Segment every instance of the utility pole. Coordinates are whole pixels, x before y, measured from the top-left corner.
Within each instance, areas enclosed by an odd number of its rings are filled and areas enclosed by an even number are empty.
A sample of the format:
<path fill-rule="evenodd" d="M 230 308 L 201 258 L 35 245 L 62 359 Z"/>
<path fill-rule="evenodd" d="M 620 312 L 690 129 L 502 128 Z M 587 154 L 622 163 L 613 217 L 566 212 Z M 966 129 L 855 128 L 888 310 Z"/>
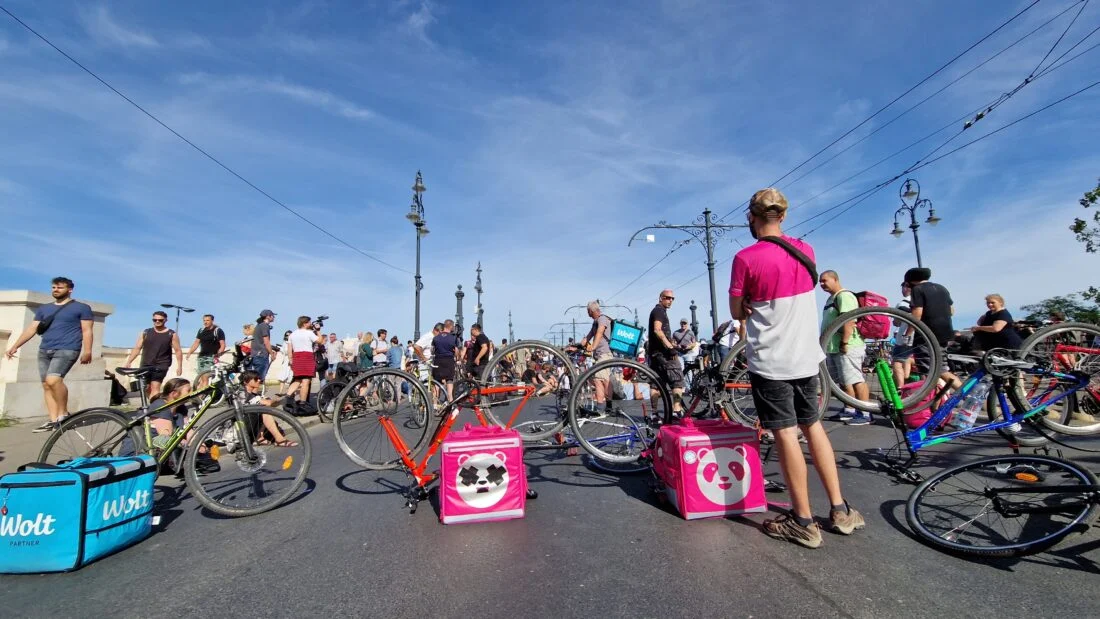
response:
<path fill-rule="evenodd" d="M 420 300 L 423 287 L 420 270 L 421 262 L 421 239 L 429 233 L 426 223 L 422 195 L 426 189 L 423 183 L 421 173 L 418 169 L 413 187 L 414 195 L 410 210 L 405 217 L 414 225 L 416 232 L 416 269 L 414 277 L 415 297 L 414 324 L 414 341 L 420 338 Z"/>
<path fill-rule="evenodd" d="M 717 331 L 718 325 L 717 300 L 716 288 L 714 276 L 715 261 L 714 256 L 714 245 L 729 229 L 748 228 L 747 224 L 720 224 L 716 222 L 710 209 L 706 208 L 693 224 L 674 225 L 662 220 L 654 225 L 643 228 L 635 232 L 628 242 L 628 247 L 644 231 L 654 229 L 671 229 L 685 232 L 703 244 L 706 254 L 706 265 L 708 270 L 711 306 L 710 311 L 713 331 Z M 651 242 L 650 238 L 646 238 L 647 242 Z"/>

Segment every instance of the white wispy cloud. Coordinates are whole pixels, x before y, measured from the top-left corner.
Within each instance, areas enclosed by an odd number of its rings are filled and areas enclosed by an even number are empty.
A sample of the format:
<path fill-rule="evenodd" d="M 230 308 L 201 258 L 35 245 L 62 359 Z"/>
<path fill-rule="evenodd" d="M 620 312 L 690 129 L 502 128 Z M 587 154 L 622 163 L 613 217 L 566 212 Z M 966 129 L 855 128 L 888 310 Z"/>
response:
<path fill-rule="evenodd" d="M 406 30 L 426 44 L 433 45 L 434 43 L 428 35 L 427 30 L 437 19 L 433 11 L 433 5 L 426 0 L 422 0 L 416 10 L 408 16 L 405 22 L 405 26 Z"/>
<path fill-rule="evenodd" d="M 190 73 L 179 76 L 178 81 L 181 85 L 200 86 L 211 90 L 228 91 L 246 91 L 263 92 L 280 95 L 300 103 L 321 109 L 329 113 L 353 120 L 369 120 L 378 117 L 372 110 L 324 90 L 313 88 L 287 81 L 281 78 L 261 78 L 245 76 L 216 76 L 205 73 Z"/>
<path fill-rule="evenodd" d="M 87 33 L 94 39 L 102 44 L 111 45 L 127 48 L 155 48 L 161 45 L 154 36 L 139 30 L 121 24 L 113 17 L 106 5 L 101 4 L 92 8 L 81 11 L 81 21 Z"/>

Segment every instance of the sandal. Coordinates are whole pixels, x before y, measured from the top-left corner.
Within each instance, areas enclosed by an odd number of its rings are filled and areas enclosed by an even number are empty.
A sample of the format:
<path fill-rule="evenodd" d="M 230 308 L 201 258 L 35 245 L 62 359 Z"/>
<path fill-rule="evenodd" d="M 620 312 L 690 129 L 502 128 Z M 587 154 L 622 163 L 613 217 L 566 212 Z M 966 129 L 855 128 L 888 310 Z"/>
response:
<path fill-rule="evenodd" d="M 284 439 L 283 441 L 275 442 L 273 446 L 280 447 L 290 448 L 299 446 L 299 443 L 288 439 Z"/>
<path fill-rule="evenodd" d="M 259 446 L 266 446 L 276 444 L 264 438 L 258 438 L 254 443 L 254 445 Z"/>

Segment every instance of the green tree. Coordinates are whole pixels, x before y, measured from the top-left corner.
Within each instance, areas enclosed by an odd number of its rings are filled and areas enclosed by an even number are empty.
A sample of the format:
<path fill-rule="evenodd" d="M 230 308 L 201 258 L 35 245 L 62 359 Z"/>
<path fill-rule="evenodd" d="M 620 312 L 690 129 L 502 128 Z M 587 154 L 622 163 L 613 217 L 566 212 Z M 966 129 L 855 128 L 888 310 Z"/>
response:
<path fill-rule="evenodd" d="M 1100 208 L 1092 212 L 1091 223 L 1086 219 L 1076 218 L 1070 228 L 1075 234 L 1078 241 L 1084 243 L 1086 252 L 1094 253 L 1100 250 Z M 1100 201 L 1100 181 L 1093 191 L 1087 191 L 1079 202 L 1083 208 L 1090 209 Z"/>
<path fill-rule="evenodd" d="M 1076 293 L 1048 298 L 1036 303 L 1022 306 L 1021 310 L 1028 313 L 1024 319 L 1039 321 L 1049 319 L 1056 313 L 1064 316 L 1066 320 L 1070 321 L 1100 324 L 1100 306 L 1097 305 L 1095 297 L 1089 299 L 1086 295 L 1099 292 L 1095 287 L 1083 293 Z"/>

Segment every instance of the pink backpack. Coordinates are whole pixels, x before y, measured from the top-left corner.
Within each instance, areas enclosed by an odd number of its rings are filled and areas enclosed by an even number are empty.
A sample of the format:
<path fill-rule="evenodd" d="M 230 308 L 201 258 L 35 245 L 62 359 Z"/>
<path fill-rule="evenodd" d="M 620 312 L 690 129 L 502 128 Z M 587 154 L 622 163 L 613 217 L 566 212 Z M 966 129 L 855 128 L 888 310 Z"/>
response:
<path fill-rule="evenodd" d="M 859 318 L 856 322 L 858 332 L 862 338 L 878 340 L 890 338 L 891 320 L 887 315 L 874 314 Z M 888 300 L 883 296 L 870 291 L 855 292 L 845 289 L 838 292 L 849 292 L 855 296 L 859 308 L 870 307 L 889 307 Z"/>

